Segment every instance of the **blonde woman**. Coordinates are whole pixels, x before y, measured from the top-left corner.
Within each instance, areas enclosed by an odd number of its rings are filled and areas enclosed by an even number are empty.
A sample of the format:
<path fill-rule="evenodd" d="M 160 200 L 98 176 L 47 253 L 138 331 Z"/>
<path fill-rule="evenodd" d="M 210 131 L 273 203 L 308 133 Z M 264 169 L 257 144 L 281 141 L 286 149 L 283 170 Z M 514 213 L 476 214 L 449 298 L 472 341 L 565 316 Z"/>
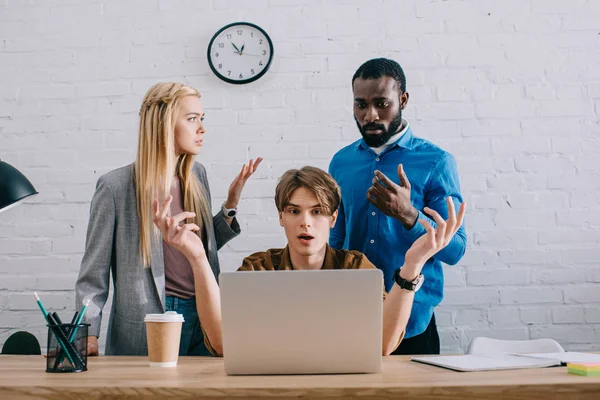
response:
<path fill-rule="evenodd" d="M 255 171 L 262 159 L 251 160 L 233 181 L 221 210 L 213 217 L 211 209 L 211 197 L 205 168 L 193 159 L 201 150 L 205 129 L 203 124 L 204 116 L 199 91 L 179 83 L 158 83 L 148 90 L 141 105 L 137 157 L 133 164 L 114 170 L 99 178 L 91 205 L 85 252 L 76 286 L 76 305 L 79 310 L 84 299 L 91 300 L 85 315 L 85 322 L 90 323 L 88 342 L 88 354 L 97 356 L 102 314 L 109 292 L 110 274 L 114 288 L 105 349 L 106 355 L 143 355 L 147 353 L 144 319 L 145 314 L 173 311 L 183 314 L 185 320 L 181 336 L 180 355 L 208 355 L 196 309 L 194 279 L 190 263 L 182 253 L 163 241 L 159 231 L 154 226 L 152 204 L 155 199 L 166 201 L 173 216 L 189 209 L 193 212 L 187 222 L 197 227 L 197 234 L 202 240 L 212 272 L 217 279 L 220 271 L 217 250 L 240 233 L 240 227 L 235 217 L 242 190 L 247 180 Z"/>

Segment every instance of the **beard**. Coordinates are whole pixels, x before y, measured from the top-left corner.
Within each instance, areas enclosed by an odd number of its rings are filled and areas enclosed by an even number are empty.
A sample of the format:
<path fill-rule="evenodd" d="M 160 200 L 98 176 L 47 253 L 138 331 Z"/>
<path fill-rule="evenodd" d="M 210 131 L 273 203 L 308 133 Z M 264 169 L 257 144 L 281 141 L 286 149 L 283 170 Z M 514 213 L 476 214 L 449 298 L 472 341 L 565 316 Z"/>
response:
<path fill-rule="evenodd" d="M 400 108 L 397 114 L 392 120 L 386 130 L 384 124 L 368 123 L 363 126 L 355 119 L 359 130 L 366 144 L 370 147 L 379 147 L 385 144 L 398 130 L 402 124 L 402 113 Z M 367 131 L 370 129 L 379 129 L 384 133 L 380 134 L 372 134 Z"/>

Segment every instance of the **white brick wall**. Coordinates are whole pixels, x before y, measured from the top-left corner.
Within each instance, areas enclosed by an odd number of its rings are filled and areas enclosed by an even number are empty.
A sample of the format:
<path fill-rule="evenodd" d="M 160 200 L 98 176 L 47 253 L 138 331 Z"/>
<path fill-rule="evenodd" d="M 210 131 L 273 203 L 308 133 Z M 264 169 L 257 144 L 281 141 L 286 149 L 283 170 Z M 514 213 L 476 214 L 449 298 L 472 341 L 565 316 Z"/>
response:
<path fill-rule="evenodd" d="M 405 114 L 417 134 L 442 145 L 457 157 L 468 208 L 469 250 L 459 265 L 446 268 L 446 298 L 437 312 L 443 352 L 462 352 L 475 335 L 514 339 L 553 337 L 569 350 L 599 350 L 600 342 L 600 165 L 596 158 L 600 148 L 600 54 L 599 39 L 600 2 L 593 0 L 428 1 L 414 0 L 333 1 L 315 0 L 266 0 L 249 2 L 224 0 L 0 0 L 0 158 L 16 166 L 31 179 L 41 195 L 23 205 L 0 215 L 0 344 L 11 333 L 22 328 L 34 332 L 44 345 L 45 331 L 31 293 L 36 289 L 48 307 L 66 315 L 73 310 L 73 288 L 83 251 L 89 204 L 98 176 L 132 161 L 135 153 L 137 112 L 141 98 L 151 84 L 165 79 L 187 82 L 202 91 L 207 117 L 208 136 L 199 159 L 208 167 L 215 207 L 221 203 L 231 180 L 247 158 L 261 156 L 266 159 L 257 175 L 248 183 L 241 206 L 243 233 L 220 253 L 223 270 L 234 270 L 249 252 L 285 244 L 272 200 L 276 179 L 288 168 L 310 164 L 326 168 L 333 152 L 359 137 L 352 116 L 350 79 L 361 62 L 378 55 L 394 58 L 405 67 L 411 100 Z M 223 25 L 240 19 L 262 25 L 274 39 L 275 57 L 270 71 L 258 81 L 246 86 L 227 85 L 211 75 L 205 56 L 209 37 Z"/>

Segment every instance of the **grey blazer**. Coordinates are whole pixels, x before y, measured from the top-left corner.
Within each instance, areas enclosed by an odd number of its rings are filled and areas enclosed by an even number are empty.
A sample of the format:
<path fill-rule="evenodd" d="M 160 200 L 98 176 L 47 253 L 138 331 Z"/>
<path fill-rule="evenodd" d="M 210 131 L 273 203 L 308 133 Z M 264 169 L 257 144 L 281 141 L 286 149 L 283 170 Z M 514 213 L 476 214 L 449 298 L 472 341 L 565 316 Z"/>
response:
<path fill-rule="evenodd" d="M 83 321 L 91 324 L 88 335 L 99 336 L 103 309 L 109 293 L 109 281 L 111 272 L 114 290 L 105 349 L 105 355 L 147 355 L 147 349 L 144 316 L 149 313 L 161 313 L 165 311 L 165 277 L 162 238 L 151 243 L 152 260 L 150 268 L 144 268 L 139 253 L 139 221 L 137 211 L 133 164 L 109 172 L 99 178 L 91 204 L 85 251 L 76 285 L 76 309 L 80 310 L 84 299 L 91 299 Z M 241 232 L 236 218 L 229 226 L 221 210 L 213 219 L 213 229 L 207 229 L 207 257 L 217 280 L 220 271 L 217 250 Z M 205 169 L 201 164 L 195 163 L 193 170 L 207 194 L 210 208 L 210 192 Z"/>

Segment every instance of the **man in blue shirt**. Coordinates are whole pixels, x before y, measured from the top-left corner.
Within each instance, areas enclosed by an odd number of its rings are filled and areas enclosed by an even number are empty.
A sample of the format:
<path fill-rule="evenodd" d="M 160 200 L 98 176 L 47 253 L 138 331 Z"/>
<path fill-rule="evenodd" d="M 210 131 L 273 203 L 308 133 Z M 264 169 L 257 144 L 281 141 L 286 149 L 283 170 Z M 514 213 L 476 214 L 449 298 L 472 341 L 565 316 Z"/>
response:
<path fill-rule="evenodd" d="M 435 222 L 426 215 L 428 208 L 435 210 L 444 218 L 448 217 L 446 198 L 451 197 L 457 209 L 462 201 L 456 163 L 452 155 L 426 140 L 414 136 L 407 121 L 402 118 L 402 111 L 407 106 L 409 95 L 406 89 L 406 78 L 400 65 L 392 60 L 380 58 L 366 61 L 353 75 L 354 116 L 362 138 L 338 151 L 330 163 L 329 171 L 341 187 L 342 199 L 337 222 L 330 235 L 330 244 L 333 248 L 355 250 L 364 253 L 373 264 L 383 271 L 386 290 L 390 290 L 395 280 L 394 271 L 403 264 L 406 251 L 426 230 L 417 221 L 424 218 L 436 227 Z M 466 251 L 466 231 L 461 227 L 447 247 L 438 253 L 425 264 L 422 273 L 425 279 L 420 291 L 416 293 L 410 319 L 407 326 L 405 339 L 393 354 L 439 354 L 440 344 L 433 309 L 442 301 L 444 281 L 442 262 L 454 266 Z"/>

